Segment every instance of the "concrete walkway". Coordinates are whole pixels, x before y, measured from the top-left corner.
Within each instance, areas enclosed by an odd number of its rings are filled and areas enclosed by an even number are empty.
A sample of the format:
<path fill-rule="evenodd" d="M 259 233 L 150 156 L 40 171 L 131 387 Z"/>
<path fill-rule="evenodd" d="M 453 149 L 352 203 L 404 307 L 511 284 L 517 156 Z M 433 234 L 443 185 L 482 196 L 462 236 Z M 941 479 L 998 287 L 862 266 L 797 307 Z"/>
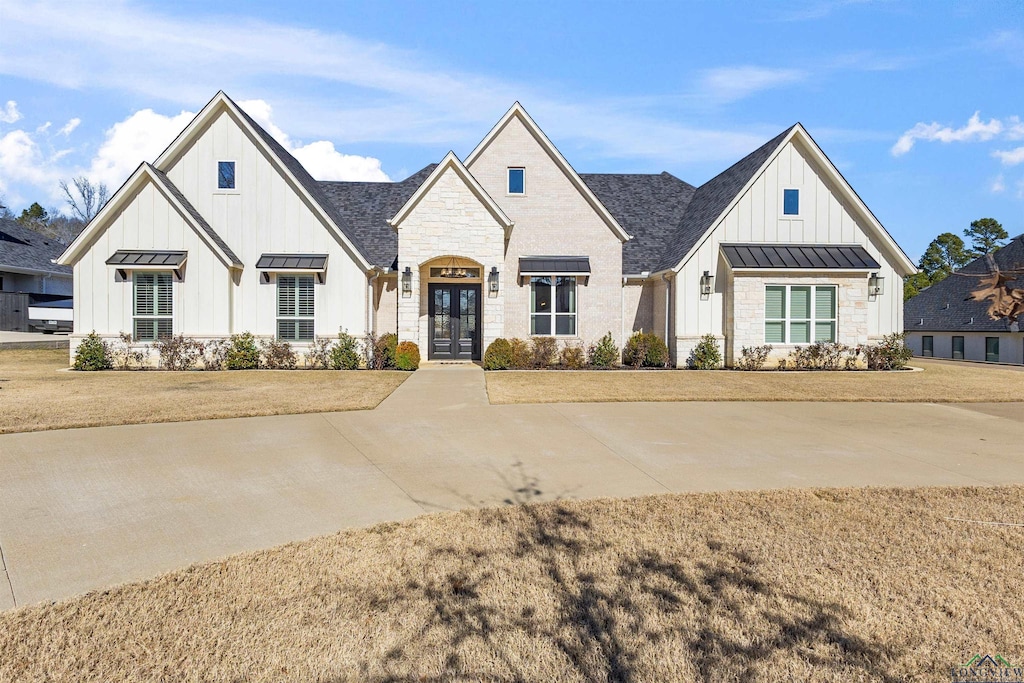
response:
<path fill-rule="evenodd" d="M 710 403 L 488 405 L 482 371 L 476 366 L 443 365 L 420 369 L 374 411 L 286 416 L 68 430 L 0 436 L 0 546 L 4 571 L 0 579 L 0 609 L 56 599 L 239 552 L 437 510 L 499 504 L 527 497 L 541 500 L 711 490 L 817 486 L 900 485 L 982 485 L 1024 482 L 1024 460 L 1019 447 L 1024 404 Z"/>

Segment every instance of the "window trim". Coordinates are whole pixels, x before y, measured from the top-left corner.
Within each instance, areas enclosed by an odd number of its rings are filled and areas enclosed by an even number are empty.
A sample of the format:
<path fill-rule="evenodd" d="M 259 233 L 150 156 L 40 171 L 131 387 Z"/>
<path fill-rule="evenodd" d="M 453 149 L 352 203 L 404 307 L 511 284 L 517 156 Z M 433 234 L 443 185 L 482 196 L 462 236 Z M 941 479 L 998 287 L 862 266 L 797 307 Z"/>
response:
<path fill-rule="evenodd" d="M 318 281 L 314 274 L 288 273 L 280 273 L 275 276 L 275 339 L 292 343 L 310 343 L 316 339 L 316 285 Z M 294 315 L 286 315 L 281 313 L 281 286 L 284 279 L 294 280 L 295 310 Z M 300 303 L 299 299 L 301 288 L 300 281 L 307 278 L 311 284 L 311 314 L 300 314 Z M 281 332 L 281 321 L 291 321 L 295 323 L 295 335 L 291 337 L 282 337 Z M 307 339 L 300 336 L 299 321 L 312 320 L 312 333 Z"/>
<path fill-rule="evenodd" d="M 921 357 L 934 357 L 934 335 L 922 335 L 922 346 Z M 926 349 L 925 341 L 928 340 L 928 348 Z"/>
<path fill-rule="evenodd" d="M 815 343 L 815 324 L 819 322 L 832 324 L 832 337 L 830 341 L 834 343 L 838 340 L 838 285 L 832 284 L 794 284 L 764 283 L 765 296 L 762 308 L 763 319 L 762 326 L 762 339 L 764 344 L 776 344 L 787 346 L 809 345 Z M 791 291 L 793 287 L 801 288 L 806 287 L 810 289 L 810 295 L 809 318 L 794 319 L 791 315 Z M 815 310 L 816 292 L 817 288 L 829 288 L 834 291 L 833 304 L 833 318 L 815 318 Z M 767 314 L 767 290 L 772 287 L 781 287 L 785 289 L 784 300 L 784 318 L 769 318 Z M 795 322 L 808 322 L 810 342 L 791 342 L 792 337 L 791 326 Z M 767 326 L 768 322 L 783 322 L 784 342 L 767 342 Z"/>
<path fill-rule="evenodd" d="M 143 272 L 138 271 L 132 272 L 132 340 L 139 342 L 155 342 L 162 338 L 167 338 L 174 335 L 174 273 L 170 270 L 148 270 Z M 153 314 L 140 314 L 138 295 L 140 278 L 153 279 Z M 160 296 L 159 279 L 162 275 L 169 279 L 170 300 L 169 313 L 159 315 L 160 305 L 163 301 Z M 154 336 L 142 338 L 138 333 L 138 324 L 139 320 L 148 321 L 153 321 Z M 160 334 L 160 321 L 168 321 L 171 329 L 163 335 Z"/>
<path fill-rule="evenodd" d="M 790 218 L 799 217 L 801 214 L 800 188 L 788 187 L 787 188 L 783 188 L 780 209 L 780 213 L 783 217 Z M 786 194 L 789 192 L 796 192 L 797 211 L 794 213 L 786 213 Z"/>
<path fill-rule="evenodd" d="M 506 196 L 517 197 L 526 196 L 526 189 L 525 166 L 510 166 L 506 168 Z M 511 171 L 522 171 L 522 192 L 511 192 Z"/>
<path fill-rule="evenodd" d="M 214 170 L 214 180 L 213 185 L 215 194 L 239 194 L 238 183 L 238 169 L 239 165 L 236 159 L 222 159 L 220 158 L 216 160 L 216 166 Z M 233 178 L 234 186 L 231 188 L 223 188 L 219 187 L 220 173 L 220 163 L 230 163 L 234 165 L 234 174 Z"/>
<path fill-rule="evenodd" d="M 568 339 L 579 338 L 579 276 L 572 275 L 548 274 L 550 275 L 533 275 L 528 278 L 528 284 L 530 288 L 529 303 L 530 329 L 530 337 L 554 337 Z M 534 279 L 546 278 L 551 280 L 550 284 L 552 311 L 538 313 L 534 311 L 535 298 L 533 294 Z M 567 278 L 573 280 L 573 312 L 557 312 L 557 278 Z M 557 334 L 557 320 L 558 316 L 571 316 L 573 321 L 573 334 Z M 534 332 L 534 316 L 547 316 L 550 320 L 550 334 L 538 334 Z"/>

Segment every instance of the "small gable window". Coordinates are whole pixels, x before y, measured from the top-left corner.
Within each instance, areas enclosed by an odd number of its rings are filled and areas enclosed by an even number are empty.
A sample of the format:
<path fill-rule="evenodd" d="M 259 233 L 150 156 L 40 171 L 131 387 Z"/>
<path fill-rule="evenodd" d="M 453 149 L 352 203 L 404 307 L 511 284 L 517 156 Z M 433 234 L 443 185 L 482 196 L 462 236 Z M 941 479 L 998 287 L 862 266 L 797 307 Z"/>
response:
<path fill-rule="evenodd" d="M 508 168 L 508 194 L 525 194 L 525 168 Z"/>
<path fill-rule="evenodd" d="M 218 161 L 218 189 L 235 189 L 235 161 Z"/>
<path fill-rule="evenodd" d="M 799 189 L 785 189 L 783 199 L 783 215 L 799 215 Z"/>

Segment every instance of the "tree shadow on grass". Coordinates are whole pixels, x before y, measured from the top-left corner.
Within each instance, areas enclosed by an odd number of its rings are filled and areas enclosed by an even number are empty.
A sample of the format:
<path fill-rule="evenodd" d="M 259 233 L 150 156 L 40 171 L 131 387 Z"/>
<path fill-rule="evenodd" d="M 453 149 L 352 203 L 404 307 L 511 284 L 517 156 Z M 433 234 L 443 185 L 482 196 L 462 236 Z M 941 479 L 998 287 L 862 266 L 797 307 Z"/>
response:
<path fill-rule="evenodd" d="M 422 616 L 416 627 L 402 633 L 383 658 L 361 663 L 359 681 L 493 681 L 498 683 L 549 680 L 553 669 L 558 679 L 626 683 L 650 679 L 667 670 L 703 681 L 770 679 L 773 667 L 794 663 L 833 679 L 898 680 L 890 672 L 891 652 L 849 631 L 846 624 L 852 616 L 840 605 L 776 589 L 764 576 L 756 557 L 709 539 L 695 558 L 673 559 L 656 550 L 629 547 L 599 536 L 588 515 L 563 503 L 529 504 L 542 494 L 536 481 L 524 475 L 511 489 L 508 501 L 516 510 L 483 510 L 484 522 L 512 540 L 500 548 L 444 545 L 429 548 L 426 579 L 409 579 L 399 589 L 385 594 L 374 588 L 356 592 L 370 612 Z M 533 605 L 515 591 L 542 591 L 546 603 Z M 530 585 L 510 587 L 507 582 L 525 578 Z M 516 577 L 517 568 L 526 565 L 525 574 Z"/>

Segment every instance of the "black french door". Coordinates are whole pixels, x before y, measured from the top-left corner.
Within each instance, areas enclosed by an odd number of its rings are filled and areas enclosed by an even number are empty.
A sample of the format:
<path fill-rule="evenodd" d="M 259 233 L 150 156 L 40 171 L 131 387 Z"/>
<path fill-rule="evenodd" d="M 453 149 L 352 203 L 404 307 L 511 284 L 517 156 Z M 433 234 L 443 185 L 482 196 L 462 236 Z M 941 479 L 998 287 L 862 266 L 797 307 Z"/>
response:
<path fill-rule="evenodd" d="M 431 283 L 428 290 L 429 299 L 430 333 L 428 358 L 435 360 L 479 360 L 481 356 L 480 312 L 481 306 L 480 294 L 481 288 L 479 284 L 463 284 Z"/>

